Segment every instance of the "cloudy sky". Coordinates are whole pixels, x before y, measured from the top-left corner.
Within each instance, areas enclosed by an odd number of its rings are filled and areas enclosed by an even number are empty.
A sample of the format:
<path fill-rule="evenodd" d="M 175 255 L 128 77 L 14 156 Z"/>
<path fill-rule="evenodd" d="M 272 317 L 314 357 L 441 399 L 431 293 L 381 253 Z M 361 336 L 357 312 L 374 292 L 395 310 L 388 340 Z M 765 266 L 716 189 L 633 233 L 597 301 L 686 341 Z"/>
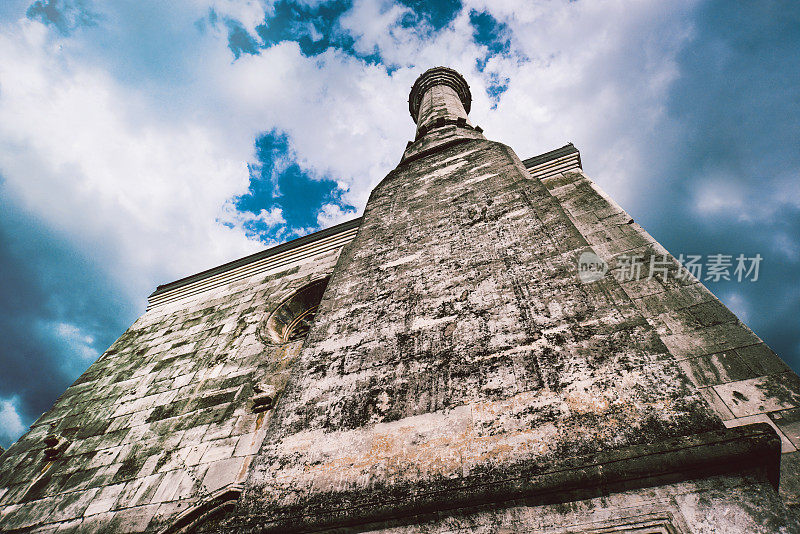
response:
<path fill-rule="evenodd" d="M 374 185 L 395 166 L 414 129 L 407 110 L 407 93 L 416 76 L 431 65 L 448 65 L 464 73 L 473 91 L 472 122 L 483 127 L 488 137 L 511 145 L 523 159 L 572 142 L 581 150 L 585 170 L 672 253 L 763 256 L 758 281 L 707 283 L 712 290 L 796 369 L 800 367 L 800 4 L 793 2 L 443 0 L 435 3 L 418 0 L 177 0 L 171 1 L 1 0 L 0 11 L 0 446 L 13 442 L 99 354 L 143 312 L 147 296 L 155 286 L 356 216 Z"/>

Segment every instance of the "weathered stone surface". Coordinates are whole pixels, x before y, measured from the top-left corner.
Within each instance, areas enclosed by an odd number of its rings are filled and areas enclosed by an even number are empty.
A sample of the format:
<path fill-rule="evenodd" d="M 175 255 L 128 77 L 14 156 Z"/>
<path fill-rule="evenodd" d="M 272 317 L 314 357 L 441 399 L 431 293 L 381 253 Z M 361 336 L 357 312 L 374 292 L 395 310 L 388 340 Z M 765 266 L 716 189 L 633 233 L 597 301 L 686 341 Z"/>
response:
<path fill-rule="evenodd" d="M 548 505 L 529 505 L 524 501 L 518 501 L 507 507 L 480 507 L 460 510 L 451 514 L 431 514 L 412 517 L 404 521 L 385 522 L 359 532 L 394 534 L 408 534 L 422 532 L 433 534 L 456 533 L 514 534 L 520 532 L 535 532 L 545 534 L 606 534 L 612 532 L 635 532 L 752 533 L 796 532 L 798 528 L 797 520 L 781 506 L 774 491 L 753 477 L 715 477 L 701 481 L 668 485 L 644 490 L 616 493 L 605 497 Z M 676 530 L 658 529 L 668 525 Z"/>
<path fill-rule="evenodd" d="M 335 510 L 346 504 L 349 516 L 385 501 L 414 502 L 422 494 L 439 493 L 454 502 L 474 485 L 532 476 L 600 452 L 619 451 L 722 428 L 722 423 L 689 380 L 660 333 L 634 302 L 665 290 L 638 278 L 626 286 L 610 276 L 589 284 L 577 280 L 576 256 L 592 249 L 614 261 L 614 254 L 632 249 L 653 254 L 654 240 L 625 221 L 611 231 L 581 232 L 563 209 L 618 220 L 624 212 L 601 197 L 586 203 L 589 183 L 578 184 L 567 199 L 556 198 L 541 181 L 531 178 L 512 150 L 500 144 L 463 135 L 456 129 L 428 132 L 408 148 L 404 160 L 372 192 L 358 236 L 341 258 L 298 362 L 297 370 L 277 410 L 270 435 L 255 460 L 239 510 L 239 527 L 281 531 L 308 520 L 306 528 L 322 528 L 326 515 L 333 524 L 343 520 Z M 697 310 L 691 319 L 701 327 L 723 324 L 730 318 L 721 312 L 717 320 Z M 433 150 L 414 152 L 429 136 L 436 139 Z M 444 89 L 438 104 L 446 108 L 456 97 Z M 727 340 L 712 340 L 715 347 Z"/>
<path fill-rule="evenodd" d="M 333 269 L 339 253 L 339 249 L 305 253 L 274 271 L 231 281 L 195 295 L 150 309 L 90 367 L 3 457 L 0 497 L 2 531 L 33 528 L 74 529 L 81 532 L 119 532 L 158 531 L 182 512 L 203 501 L 220 489 L 243 480 L 251 459 L 264 438 L 270 410 L 252 413 L 254 387 L 268 385 L 277 393 L 282 390 L 301 343 L 297 341 L 277 345 L 265 342 L 259 334 L 267 316 L 290 294 L 310 282 L 328 276 Z M 70 442 L 56 459 L 48 460 L 46 437 L 57 434 Z"/>
<path fill-rule="evenodd" d="M 797 520 L 784 505 L 799 506 L 800 379 L 696 279 L 680 276 L 680 265 L 580 170 L 580 155 L 573 145 L 521 162 L 510 148 L 488 140 L 468 122 L 469 88 L 457 72 L 437 67 L 419 79 L 409 103 L 418 131 L 398 166 L 373 191 L 362 220 L 344 224 L 158 288 L 144 313 L 1 458 L 0 470 L 0 530 L 14 532 L 285 532 L 334 528 L 362 532 L 611 532 L 646 528 L 654 532 L 800 532 Z M 644 262 L 667 255 L 667 278 L 651 278 L 642 273 L 620 282 L 611 274 L 628 254 L 639 254 Z M 588 283 L 578 277 L 577 258 L 588 251 L 609 265 L 607 276 Z"/>
<path fill-rule="evenodd" d="M 663 255 L 672 263 L 668 276 L 627 281 L 621 286 L 648 322 L 656 329 L 662 341 L 717 414 L 730 427 L 759 422 L 770 423 L 781 436 L 784 454 L 793 453 L 798 444 L 791 440 L 792 432 L 796 432 L 788 421 L 800 400 L 800 381 L 785 363 L 698 281 L 690 275 L 680 282 L 674 275 L 680 270 L 679 264 L 620 207 L 577 167 L 546 178 L 544 183 L 566 209 L 567 214 L 602 258 L 613 268 L 619 255 L 642 253 L 645 263 L 652 254 Z M 800 494 L 796 489 L 800 483 L 800 471 L 784 468 L 782 496 L 794 491 L 788 502 L 800 502 Z M 787 414 L 787 421 L 782 426 L 777 423 L 781 413 Z M 640 236 L 634 242 L 627 236 L 632 231 Z M 538 174 L 536 169 L 530 169 L 534 177 Z M 617 233 L 618 229 L 625 229 L 623 234 Z"/>

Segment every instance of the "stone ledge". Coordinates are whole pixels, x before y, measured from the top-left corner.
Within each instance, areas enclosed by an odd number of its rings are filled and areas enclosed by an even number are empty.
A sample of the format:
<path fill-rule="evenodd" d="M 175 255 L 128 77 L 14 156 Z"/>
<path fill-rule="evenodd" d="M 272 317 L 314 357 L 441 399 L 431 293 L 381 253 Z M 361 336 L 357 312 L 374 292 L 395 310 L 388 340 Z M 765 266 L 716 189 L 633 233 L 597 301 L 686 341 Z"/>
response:
<path fill-rule="evenodd" d="M 778 488 L 781 444 L 779 437 L 767 423 L 749 425 L 666 440 L 657 444 L 635 446 L 585 457 L 566 459 L 559 465 L 547 470 L 537 470 L 537 466 L 523 463 L 494 473 L 481 473 L 469 478 L 443 482 L 436 490 L 417 487 L 397 487 L 375 488 L 370 494 L 338 492 L 313 497 L 294 507 L 277 507 L 259 510 L 239 510 L 234 522 L 238 528 L 264 532 L 309 532 L 405 518 L 410 516 L 522 499 L 527 505 L 549 504 L 586 499 L 620 491 L 660 485 L 728 473 L 762 472 L 774 487 Z"/>

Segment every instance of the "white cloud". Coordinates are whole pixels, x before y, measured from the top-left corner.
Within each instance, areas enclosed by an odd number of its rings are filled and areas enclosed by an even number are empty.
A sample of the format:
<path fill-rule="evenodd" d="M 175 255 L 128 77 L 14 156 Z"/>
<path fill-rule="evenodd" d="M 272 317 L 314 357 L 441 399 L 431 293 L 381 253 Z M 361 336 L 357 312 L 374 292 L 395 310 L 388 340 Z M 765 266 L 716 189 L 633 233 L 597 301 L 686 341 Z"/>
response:
<path fill-rule="evenodd" d="M 255 31 L 256 26 L 262 23 L 266 14 L 271 13 L 274 2 L 270 1 L 250 0 L 212 0 L 209 6 L 220 16 L 238 21 L 254 38 L 258 37 Z M 196 3 L 204 9 L 209 2 L 200 1 Z"/>
<path fill-rule="evenodd" d="M 659 119 L 664 90 L 675 75 L 673 55 L 687 33 L 671 31 L 685 4 L 665 10 L 659 2 L 628 5 L 615 2 L 600 9 L 586 4 L 552 3 L 542 9 L 514 9 L 512 4 L 469 2 L 448 27 L 429 38 L 424 28 L 403 28 L 397 23 L 408 8 L 358 0 L 340 23 L 356 36 L 356 48 L 368 54 L 377 46 L 387 62 L 401 65 L 392 74 L 333 48 L 311 59 L 303 55 L 295 42 L 284 42 L 233 62 L 222 30 L 199 35 L 193 45 L 204 61 L 190 64 L 192 83 L 175 89 L 176 99 L 164 99 L 159 92 L 122 83 L 95 65 L 82 63 L 81 44 L 55 37 L 43 25 L 28 21 L 0 27 L 0 170 L 16 200 L 100 262 L 135 295 L 144 295 L 153 285 L 249 253 L 258 247 L 239 224 L 230 229 L 219 221 L 231 221 L 228 200 L 247 190 L 247 161 L 253 158 L 253 141 L 259 132 L 276 129 L 287 132 L 300 165 L 314 176 L 335 178 L 346 192 L 341 200 L 362 209 L 373 186 L 398 162 L 404 146 L 414 133 L 406 102 L 409 87 L 423 68 L 444 63 L 462 71 L 473 87 L 473 122 L 484 127 L 489 137 L 511 144 L 523 158 L 574 140 L 602 183 L 615 193 L 626 192 L 643 164 L 637 159 Z M 485 50 L 472 41 L 469 9 L 488 10 L 512 28 L 516 46 L 528 59 L 493 57 L 480 74 L 474 62 Z M 217 2 L 192 2 L 190 13 L 199 14 L 209 6 L 253 29 L 271 8 L 269 2 Z M 501 72 L 512 81 L 494 111 L 485 90 L 490 72 Z M 319 215 L 319 224 L 332 224 L 343 216 L 327 206 Z"/>
<path fill-rule="evenodd" d="M 296 43 L 285 42 L 265 50 L 259 56 L 243 56 L 226 70 L 224 78 L 218 78 L 219 90 L 231 107 L 229 112 L 245 121 L 253 121 L 253 130 L 268 125 L 289 133 L 293 150 L 301 166 L 317 177 L 329 176 L 340 182 L 348 192 L 344 201 L 362 207 L 370 190 L 399 160 L 406 141 L 413 135 L 413 125 L 406 111 L 407 87 L 413 82 L 413 73 L 406 71 L 388 76 L 382 67 L 365 66 L 360 60 L 341 52 L 329 50 L 313 58 L 304 57 Z M 396 83 L 404 77 L 407 83 Z"/>
<path fill-rule="evenodd" d="M 742 294 L 735 292 L 729 292 L 722 295 L 721 299 L 730 310 L 743 322 L 747 323 L 749 319 L 749 304 Z"/>
<path fill-rule="evenodd" d="M 177 123 L 162 119 L 141 91 L 120 85 L 103 72 L 75 62 L 61 51 L 60 40 L 39 23 L 29 21 L 0 27 L 0 80 L 4 81 L 0 95 L 0 172 L 5 180 L 5 188 L 19 204 L 45 222 L 90 257 L 109 267 L 108 274 L 139 295 L 145 295 L 155 280 L 179 276 L 252 251 L 259 245 L 248 240 L 240 229 L 228 229 L 216 222 L 226 200 L 245 191 L 248 183 L 246 161 L 252 149 L 247 145 L 232 149 L 222 132 L 190 116 Z"/>
<path fill-rule="evenodd" d="M 713 178 L 709 177 L 706 181 L 697 185 L 695 193 L 695 209 L 703 214 L 721 214 L 730 216 L 733 218 L 743 215 L 749 215 L 743 212 L 745 199 L 745 192 L 734 182 L 728 177 Z"/>
<path fill-rule="evenodd" d="M 279 207 L 274 207 L 270 209 L 261 209 L 259 213 L 255 214 L 251 212 L 237 210 L 232 202 L 228 202 L 225 207 L 219 221 L 233 226 L 235 229 L 244 231 L 247 235 L 251 235 L 255 238 L 257 233 L 249 230 L 248 227 L 254 223 L 261 223 L 268 229 L 273 230 L 277 239 L 270 241 L 264 241 L 262 234 L 258 234 L 266 246 L 275 245 L 279 243 L 279 239 L 289 237 L 281 226 L 287 224 L 283 214 L 283 210 Z"/>
<path fill-rule="evenodd" d="M 704 171 L 694 178 L 695 182 L 692 189 L 693 205 L 696 212 L 704 217 L 724 218 L 731 221 L 771 223 L 785 215 L 799 209 L 800 184 L 795 179 L 788 179 L 789 173 L 781 176 L 748 180 L 748 170 L 737 170 L 737 172 Z"/>
<path fill-rule="evenodd" d="M 789 235 L 782 231 L 778 231 L 772 234 L 772 245 L 771 249 L 784 257 L 784 261 L 791 263 L 796 263 L 800 262 L 800 242 L 797 237 L 797 235 Z"/>
<path fill-rule="evenodd" d="M 99 352 L 93 347 L 94 337 L 83 332 L 79 326 L 62 322 L 56 322 L 52 327 L 56 335 L 69 344 L 72 349 L 72 353 L 77 355 L 84 361 L 78 364 L 84 366 L 92 362 L 99 356 Z"/>
<path fill-rule="evenodd" d="M 270 210 L 262 209 L 259 214 L 254 216 L 254 220 L 258 221 L 268 226 L 274 226 L 286 223 L 282 213 L 282 208 L 275 207 Z"/>
<path fill-rule="evenodd" d="M 344 211 L 341 206 L 332 203 L 328 203 L 323 205 L 317 215 L 317 223 L 320 228 L 327 228 L 351 219 L 355 216 L 351 211 Z"/>
<path fill-rule="evenodd" d="M 12 440 L 16 440 L 25 429 L 18 412 L 19 399 L 16 397 L 9 398 L 0 398 L 0 441 Z"/>

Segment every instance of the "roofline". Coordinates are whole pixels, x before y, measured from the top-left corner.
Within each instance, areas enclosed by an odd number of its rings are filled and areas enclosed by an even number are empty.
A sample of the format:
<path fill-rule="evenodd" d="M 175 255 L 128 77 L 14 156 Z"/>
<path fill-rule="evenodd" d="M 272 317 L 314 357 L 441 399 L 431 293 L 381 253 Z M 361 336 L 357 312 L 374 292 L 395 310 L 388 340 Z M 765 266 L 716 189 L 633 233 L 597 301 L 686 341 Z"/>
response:
<path fill-rule="evenodd" d="M 278 245 L 250 255 L 203 271 L 166 284 L 159 285 L 148 299 L 212 276 L 257 261 L 309 244 L 313 242 L 360 226 L 362 218 L 358 217 L 342 223 Z M 528 159 L 523 161 L 524 166 L 529 169 L 533 167 L 567 155 L 577 154 L 579 167 L 580 165 L 580 153 L 574 144 L 570 143 L 562 147 Z"/>
<path fill-rule="evenodd" d="M 153 297 L 229 270 L 288 251 L 313 242 L 360 226 L 362 218 L 358 217 L 331 227 L 327 228 L 255 253 L 177 280 L 172 282 L 157 286 L 156 290 L 147 298 L 149 299 Z"/>
<path fill-rule="evenodd" d="M 560 148 L 532 157 L 522 161 L 523 164 L 527 169 L 567 155 L 577 154 L 578 160 L 578 166 L 582 168 L 580 157 L 580 153 L 573 143 L 568 143 L 568 144 Z"/>

